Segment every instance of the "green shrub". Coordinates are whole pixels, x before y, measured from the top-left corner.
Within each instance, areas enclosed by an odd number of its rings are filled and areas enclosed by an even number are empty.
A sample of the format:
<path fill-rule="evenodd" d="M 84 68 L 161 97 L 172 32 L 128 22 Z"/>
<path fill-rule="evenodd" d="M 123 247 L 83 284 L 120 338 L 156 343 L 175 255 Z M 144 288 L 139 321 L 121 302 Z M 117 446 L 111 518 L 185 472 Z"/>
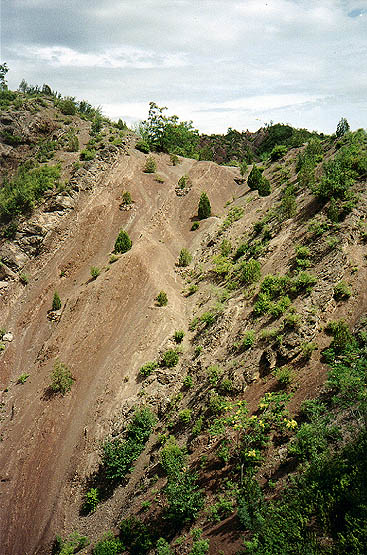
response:
<path fill-rule="evenodd" d="M 271 194 L 271 186 L 269 180 L 263 177 L 257 189 L 258 190 L 259 196 L 263 197 L 267 196 Z"/>
<path fill-rule="evenodd" d="M 247 330 L 245 333 L 241 342 L 241 345 L 242 349 L 246 350 L 250 349 L 253 345 L 255 341 L 255 332 L 252 330 Z"/>
<path fill-rule="evenodd" d="M 239 167 L 240 169 L 241 178 L 242 177 L 244 177 L 248 169 L 248 165 L 246 160 L 245 160 L 241 162 Z"/>
<path fill-rule="evenodd" d="M 61 309 L 62 304 L 61 301 L 60 297 L 57 291 L 55 291 L 54 294 L 52 304 L 52 310 L 56 311 Z"/>
<path fill-rule="evenodd" d="M 157 165 L 155 160 L 152 156 L 148 156 L 145 163 L 144 169 L 144 173 L 155 173 L 156 169 L 157 169 Z"/>
<path fill-rule="evenodd" d="M 98 267 L 92 266 L 90 270 L 90 273 L 93 280 L 94 280 L 100 275 L 101 271 Z"/>
<path fill-rule="evenodd" d="M 311 358 L 312 354 L 317 348 L 317 344 L 316 344 L 312 342 L 304 342 L 306 343 L 302 343 L 301 347 L 302 357 L 307 360 L 308 360 Z"/>
<path fill-rule="evenodd" d="M 283 367 L 275 370 L 274 374 L 278 381 L 281 386 L 285 388 L 293 384 L 295 377 L 294 372 L 290 369 L 287 367 Z"/>
<path fill-rule="evenodd" d="M 174 339 L 176 343 L 181 343 L 185 334 L 186 333 L 182 330 L 176 330 L 174 334 Z"/>
<path fill-rule="evenodd" d="M 272 162 L 273 162 L 280 159 L 281 158 L 285 155 L 288 149 L 286 146 L 282 145 L 276 145 L 272 150 L 270 154 L 270 158 Z"/>
<path fill-rule="evenodd" d="M 19 275 L 19 279 L 20 281 L 23 285 L 27 285 L 29 282 L 29 278 L 27 274 L 23 272 L 22 271 Z"/>
<path fill-rule="evenodd" d="M 83 502 L 83 507 L 84 511 L 88 513 L 94 513 L 100 500 L 99 497 L 99 492 L 97 488 L 90 488 L 86 493 L 84 503 Z"/>
<path fill-rule="evenodd" d="M 183 409 L 183 410 L 179 412 L 178 417 L 179 421 L 183 424 L 187 424 L 186 425 L 190 423 L 192 416 L 192 410 L 188 409 Z"/>
<path fill-rule="evenodd" d="M 17 384 L 24 384 L 27 380 L 29 376 L 29 374 L 27 373 L 22 373 L 19 377 L 17 381 Z"/>
<path fill-rule="evenodd" d="M 238 278 L 241 285 L 249 285 L 259 280 L 261 276 L 261 268 L 260 264 L 257 260 L 251 259 L 249 261 L 243 262 L 240 266 Z"/>
<path fill-rule="evenodd" d="M 124 551 L 124 547 L 120 540 L 113 536 L 112 532 L 105 534 L 105 537 L 96 544 L 93 550 L 93 555 L 119 555 Z"/>
<path fill-rule="evenodd" d="M 120 525 L 120 539 L 125 548 L 128 548 L 128 552 L 132 555 L 142 555 L 147 553 L 152 549 L 154 540 L 154 534 L 150 527 L 133 516 L 122 521 Z"/>
<path fill-rule="evenodd" d="M 173 166 L 179 165 L 180 161 L 177 155 L 175 154 L 170 154 L 170 161 Z"/>
<path fill-rule="evenodd" d="M 66 99 L 59 101 L 58 106 L 63 115 L 75 115 L 76 113 L 76 106 L 73 100 L 69 99 Z"/>
<path fill-rule="evenodd" d="M 86 148 L 88 149 L 83 149 L 80 154 L 80 159 L 83 161 L 90 161 L 94 159 L 96 155 L 96 150 L 94 149 L 90 149 Z"/>
<path fill-rule="evenodd" d="M 169 349 L 163 354 L 162 361 L 162 365 L 168 368 L 176 366 L 179 360 L 179 355 L 177 351 L 173 349 Z"/>
<path fill-rule="evenodd" d="M 51 376 L 51 382 L 50 387 L 52 391 L 56 393 L 60 393 L 63 395 L 70 391 L 73 383 L 74 379 L 69 368 L 65 364 L 58 360 L 54 363 L 53 370 Z"/>
<path fill-rule="evenodd" d="M 152 374 L 157 367 L 158 369 L 158 363 L 155 361 L 145 363 L 140 369 L 139 372 L 142 376 L 146 377 Z"/>
<path fill-rule="evenodd" d="M 150 151 L 150 147 L 148 143 L 143 139 L 139 139 L 134 147 L 138 150 L 144 153 L 148 154 Z"/>
<path fill-rule="evenodd" d="M 182 190 L 183 190 L 187 187 L 189 182 L 189 178 L 187 175 L 182 175 L 178 181 L 178 188 Z"/>
<path fill-rule="evenodd" d="M 103 446 L 102 462 L 105 470 L 105 475 L 108 480 L 121 480 L 127 473 L 131 472 L 133 462 L 137 459 L 144 448 L 144 446 L 149 437 L 152 430 L 156 424 L 156 418 L 149 408 L 143 408 L 135 411 L 133 418 L 127 429 L 127 433 L 125 441 L 119 438 L 106 441 Z"/>
<path fill-rule="evenodd" d="M 158 306 L 163 307 L 161 306 L 166 306 L 168 303 L 168 299 L 167 295 L 164 291 L 160 291 L 155 300 L 156 300 Z"/>
<path fill-rule="evenodd" d="M 205 555 L 209 550 L 209 540 L 203 540 L 203 539 L 197 541 L 193 543 L 193 547 L 189 554 L 190 555 Z"/>
<path fill-rule="evenodd" d="M 184 378 L 183 382 L 183 386 L 188 389 L 192 387 L 193 385 L 193 380 L 192 376 L 188 375 Z"/>
<path fill-rule="evenodd" d="M 34 167 L 35 162 L 29 161 L 18 169 L 16 176 L 9 181 L 6 178 L 0 188 L 0 221 L 6 223 L 13 220 L 20 214 L 26 214 L 31 212 L 35 206 L 37 201 L 41 198 L 46 191 L 53 188 L 58 184 L 60 175 L 60 166 L 50 166 Z"/>
<path fill-rule="evenodd" d="M 174 553 L 169 544 L 164 538 L 159 538 L 156 545 L 156 555 L 174 555 Z"/>
<path fill-rule="evenodd" d="M 334 298 L 339 301 L 340 300 L 347 300 L 351 295 L 351 290 L 349 286 L 343 281 L 338 282 L 334 287 Z"/>
<path fill-rule="evenodd" d="M 162 450 L 161 449 L 160 460 L 161 464 L 167 476 L 173 478 L 178 475 L 182 471 L 185 464 L 186 458 L 186 452 L 178 446 L 174 436 L 170 436 L 167 440 Z"/>
<path fill-rule="evenodd" d="M 262 173 L 262 171 L 254 164 L 250 173 L 248 177 L 247 183 L 249 188 L 252 190 L 257 190 L 261 183 L 263 178 Z"/>
<path fill-rule="evenodd" d="M 54 544 L 54 552 L 58 555 L 72 555 L 78 552 L 89 544 L 89 540 L 86 536 L 82 536 L 77 532 L 72 532 L 67 538 L 63 540 L 60 536 L 56 536 Z"/>
<path fill-rule="evenodd" d="M 196 230 L 200 227 L 200 223 L 199 222 L 195 222 L 192 224 L 191 231 L 195 231 Z"/>
<path fill-rule="evenodd" d="M 165 488 L 165 493 L 167 498 L 168 506 L 167 514 L 168 518 L 176 524 L 181 526 L 188 522 L 195 520 L 197 514 L 203 506 L 204 502 L 203 496 L 196 483 L 197 476 L 187 471 L 175 475 L 174 478 L 168 480 L 168 482 Z"/>
<path fill-rule="evenodd" d="M 115 262 L 120 258 L 114 254 L 111 254 L 110 258 L 109 259 L 109 264 L 113 264 Z"/>
<path fill-rule="evenodd" d="M 125 206 L 131 205 L 132 204 L 132 200 L 131 193 L 128 191 L 124 191 L 122 197 L 122 204 Z"/>
<path fill-rule="evenodd" d="M 181 267 L 185 267 L 187 266 L 191 263 L 192 259 L 192 256 L 189 251 L 185 248 L 182 248 L 179 255 L 178 265 Z"/>
<path fill-rule="evenodd" d="M 128 234 L 125 230 L 120 230 L 119 234 L 115 242 L 114 251 L 116 253 L 125 253 L 129 250 L 130 250 L 132 246 L 132 242 Z"/>
<path fill-rule="evenodd" d="M 205 219 L 211 216 L 211 207 L 209 199 L 206 193 L 204 192 L 203 192 L 200 197 L 198 208 L 198 216 L 200 220 Z"/>
<path fill-rule="evenodd" d="M 336 135 L 338 138 L 341 137 L 347 133 L 350 129 L 350 127 L 348 121 L 347 122 L 346 118 L 341 118 L 339 122 L 338 123 L 336 131 Z"/>

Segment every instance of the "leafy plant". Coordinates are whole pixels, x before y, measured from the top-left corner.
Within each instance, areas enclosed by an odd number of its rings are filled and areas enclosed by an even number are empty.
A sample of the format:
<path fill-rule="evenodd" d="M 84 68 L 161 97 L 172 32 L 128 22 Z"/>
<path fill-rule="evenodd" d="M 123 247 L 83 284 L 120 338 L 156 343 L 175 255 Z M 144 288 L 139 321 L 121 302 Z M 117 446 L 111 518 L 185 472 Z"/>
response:
<path fill-rule="evenodd" d="M 178 363 L 179 359 L 179 355 L 177 351 L 173 349 L 169 349 L 163 354 L 162 361 L 162 365 L 168 368 L 174 367 Z"/>
<path fill-rule="evenodd" d="M 142 376 L 146 377 L 152 374 L 157 367 L 158 369 L 158 363 L 155 361 L 145 363 L 140 369 L 139 372 Z"/>
<path fill-rule="evenodd" d="M 69 368 L 63 363 L 57 359 L 54 364 L 53 369 L 51 376 L 51 382 L 50 387 L 52 391 L 56 393 L 60 393 L 64 395 L 69 391 L 70 391 L 73 384 L 74 379 Z"/>
<path fill-rule="evenodd" d="M 19 377 L 17 381 L 18 384 L 24 384 L 27 380 L 29 376 L 29 374 L 27 373 L 22 373 Z"/>
<path fill-rule="evenodd" d="M 189 251 L 185 248 L 182 248 L 179 255 L 178 265 L 181 267 L 185 267 L 187 266 L 191 263 L 192 259 L 192 256 Z"/>
<path fill-rule="evenodd" d="M 120 230 L 120 231 L 117 238 L 115 242 L 114 251 L 116 253 L 125 253 L 129 250 L 130 250 L 132 246 L 132 242 L 128 234 L 125 230 Z"/>
<path fill-rule="evenodd" d="M 161 307 L 164 306 L 166 306 L 168 303 L 168 298 L 166 292 L 162 291 L 160 291 L 156 298 L 157 305 Z"/>
<path fill-rule="evenodd" d="M 57 291 L 55 291 L 54 294 L 52 304 L 52 310 L 56 311 L 61 309 L 62 304 L 61 301 L 60 297 Z"/>
<path fill-rule="evenodd" d="M 157 169 L 157 165 L 155 160 L 152 156 L 148 156 L 145 163 L 144 169 L 144 173 L 155 173 L 156 169 Z"/>
<path fill-rule="evenodd" d="M 94 280 L 100 275 L 101 271 L 98 267 L 92 266 L 90 270 L 90 273 L 93 280 Z"/>
<path fill-rule="evenodd" d="M 176 343 L 181 343 L 185 334 L 186 333 L 182 330 L 176 330 L 174 334 L 174 339 Z"/>
<path fill-rule="evenodd" d="M 203 192 L 200 197 L 198 208 L 198 216 L 200 220 L 205 219 L 211 216 L 211 207 L 210 202 L 208 196 L 205 192 Z"/>
<path fill-rule="evenodd" d="M 83 505 L 83 509 L 88 513 L 94 513 L 100 500 L 99 497 L 99 492 L 97 488 L 91 488 L 86 492 L 85 499 Z"/>
<path fill-rule="evenodd" d="M 347 300 L 351 295 L 351 290 L 349 286 L 343 281 L 341 281 L 335 285 L 334 290 L 334 298 L 339 301 L 340 300 Z"/>

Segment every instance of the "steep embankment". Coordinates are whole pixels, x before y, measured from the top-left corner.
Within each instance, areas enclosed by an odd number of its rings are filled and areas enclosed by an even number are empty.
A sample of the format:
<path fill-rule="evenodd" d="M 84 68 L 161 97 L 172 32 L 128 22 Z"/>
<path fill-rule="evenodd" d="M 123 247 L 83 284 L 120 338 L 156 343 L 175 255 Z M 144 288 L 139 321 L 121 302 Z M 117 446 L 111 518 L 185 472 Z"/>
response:
<path fill-rule="evenodd" d="M 18 282 L 11 283 L 3 296 L 0 323 L 15 335 L 2 356 L 1 388 L 6 390 L 2 396 L 3 425 L 1 451 L 1 526 L 2 552 L 8 554 L 41 553 L 58 531 L 68 528 L 80 508 L 70 497 L 69 482 L 75 478 L 76 469 L 85 476 L 95 469 L 97 444 L 109 431 L 111 423 L 122 404 L 137 394 L 137 369 L 154 355 L 176 328 L 184 327 L 187 317 L 184 299 L 180 293 L 184 283 L 174 267 L 178 254 L 183 245 L 195 251 L 201 239 L 190 231 L 201 191 L 208 191 L 214 214 L 221 215 L 226 201 L 239 190 L 233 179 L 235 170 L 210 163 L 187 160 L 177 167 L 170 166 L 168 156 L 158 156 L 158 171 L 165 183 L 158 183 L 154 176 L 142 173 L 145 155 L 133 150 L 130 156 L 120 155 L 109 169 L 97 177 L 91 191 L 80 192 L 75 208 L 60 218 L 54 230 L 47 235 L 40 255 L 26 264 L 23 270 L 30 277 L 27 287 Z M 50 372 L 57 357 L 69 366 L 76 380 L 67 397 L 49 396 Z M 109 266 L 108 257 L 120 228 L 127 229 L 133 242 L 133 249 Z M 47 316 L 56 289 L 64 304 L 60 321 L 50 321 Z M 191 177 L 193 185 L 187 196 L 178 197 L 175 192 L 176 181 L 185 172 Z M 129 190 L 135 203 L 130 211 L 119 210 L 123 190 Z M 162 289 L 168 293 L 169 305 L 164 309 L 154 306 L 154 297 Z M 100 276 L 94 281 L 90 280 L 90 266 L 103 268 Z M 202 234 L 217 224 L 214 217 L 202 224 Z M 24 385 L 15 385 L 22 372 L 30 375 Z M 105 529 L 106 523 L 100 523 L 98 534 Z"/>

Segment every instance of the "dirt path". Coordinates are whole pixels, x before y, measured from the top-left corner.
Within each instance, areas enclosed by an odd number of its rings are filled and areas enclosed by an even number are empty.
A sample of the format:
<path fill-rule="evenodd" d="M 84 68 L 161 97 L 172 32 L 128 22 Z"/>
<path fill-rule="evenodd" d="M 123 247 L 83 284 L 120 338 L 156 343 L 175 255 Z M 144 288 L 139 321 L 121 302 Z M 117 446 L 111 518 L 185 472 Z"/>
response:
<path fill-rule="evenodd" d="M 133 402 L 137 391 L 136 375 L 140 365 L 153 358 L 175 329 L 186 326 L 187 317 L 181 279 L 175 271 L 175 264 L 181 247 L 192 248 L 211 226 L 216 225 L 215 217 L 203 223 L 199 232 L 190 232 L 201 190 L 208 191 L 214 213 L 223 214 L 226 201 L 239 191 L 233 179 L 234 170 L 210 163 L 185 160 L 183 164 L 175 167 L 169 165 L 169 157 L 163 155 L 158 158 L 158 172 L 166 181 L 160 184 L 152 175 L 142 173 L 145 156 L 134 150 L 130 156 L 121 156 L 105 174 L 99 176 L 92 192 L 82 192 L 75 210 L 64 216 L 57 228 L 46 241 L 44 252 L 26 267 L 31 280 L 26 288 L 15 283 L 7 304 L 0 308 L 0 324 L 13 332 L 15 338 L 1 358 L 1 387 L 9 389 L 3 393 L 0 465 L 0 531 L 3 555 L 30 555 L 47 552 L 45 546 L 59 533 L 78 522 L 79 500 L 70 498 L 72 480 L 85 477 L 95 467 L 98 442 L 109 432 L 111 423 L 124 403 Z M 68 365 L 76 379 L 72 391 L 64 397 L 47 395 L 51 369 L 57 357 Z M 128 229 L 134 248 L 109 266 L 108 259 L 120 228 Z M 46 318 L 56 289 L 65 306 L 60 322 L 51 322 Z M 189 173 L 194 186 L 186 197 L 176 197 L 174 187 L 182 173 Z M 122 190 L 129 190 L 134 200 L 134 209 L 125 212 L 119 209 Z M 168 293 L 169 303 L 165 308 L 154 307 L 154 297 L 162 289 Z M 90 266 L 104 268 L 96 281 L 90 281 Z M 24 372 L 31 374 L 24 385 L 16 384 L 17 378 Z M 105 529 L 104 515 L 100 514 L 95 533 Z"/>

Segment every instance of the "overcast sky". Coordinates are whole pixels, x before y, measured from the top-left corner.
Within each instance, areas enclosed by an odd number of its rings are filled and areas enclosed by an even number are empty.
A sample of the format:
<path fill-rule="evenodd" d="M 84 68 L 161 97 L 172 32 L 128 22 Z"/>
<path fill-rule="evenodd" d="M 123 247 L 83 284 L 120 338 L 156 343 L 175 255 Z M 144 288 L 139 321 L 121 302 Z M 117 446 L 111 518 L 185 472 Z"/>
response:
<path fill-rule="evenodd" d="M 326 132 L 333 132 L 341 116 L 347 118 L 352 128 L 367 127 L 367 0 L 45 0 L 1 0 L 1 61 L 9 64 L 8 85 L 15 90 L 23 77 L 30 84 L 48 84 L 55 90 L 101 106 L 107 116 L 124 119 L 129 123 L 147 117 L 149 100 L 168 107 L 168 115 L 176 114 L 183 120 L 191 119 L 201 132 L 226 132 L 227 128 L 256 130 L 266 122 L 281 122 Z"/>

